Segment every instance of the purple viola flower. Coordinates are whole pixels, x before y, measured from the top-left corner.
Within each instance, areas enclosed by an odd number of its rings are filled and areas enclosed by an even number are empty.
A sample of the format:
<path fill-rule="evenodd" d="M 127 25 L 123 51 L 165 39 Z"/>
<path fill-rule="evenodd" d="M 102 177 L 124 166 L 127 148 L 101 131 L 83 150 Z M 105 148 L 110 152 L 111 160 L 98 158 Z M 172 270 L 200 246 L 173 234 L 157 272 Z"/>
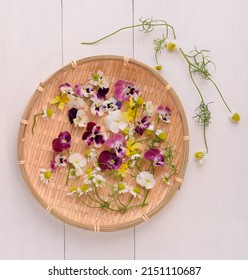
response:
<path fill-rule="evenodd" d="M 110 170 L 114 169 L 115 170 L 119 169 L 122 163 L 122 159 L 116 155 L 116 154 L 106 150 L 102 151 L 98 158 L 98 163 L 101 170 Z"/>
<path fill-rule="evenodd" d="M 55 138 L 52 143 L 52 147 L 55 152 L 61 152 L 70 148 L 71 144 L 71 136 L 69 132 L 67 131 L 63 131 L 65 132 L 61 132 L 58 136 L 58 138 Z"/>
<path fill-rule="evenodd" d="M 116 154 L 118 157 L 122 157 L 126 155 L 126 143 L 125 139 L 122 135 L 118 134 L 114 134 L 112 138 L 107 139 L 107 140 L 105 144 L 109 147 L 114 149 Z"/>
<path fill-rule="evenodd" d="M 84 97 L 83 96 L 87 98 L 95 93 L 94 87 L 93 86 L 89 84 L 90 85 L 82 86 L 81 84 L 77 84 L 75 87 L 75 94 L 80 97 Z"/>
<path fill-rule="evenodd" d="M 156 166 L 164 166 L 164 157 L 161 153 L 159 149 L 155 148 L 152 148 L 148 150 L 144 153 L 144 158 L 148 160 L 152 161 L 153 165 Z"/>
<path fill-rule="evenodd" d="M 106 133 L 102 133 L 101 131 L 101 127 L 95 123 L 93 122 L 89 122 L 87 125 L 86 129 L 86 133 L 85 131 L 82 136 L 82 140 L 85 140 L 86 144 L 90 146 L 93 143 L 96 148 L 98 148 L 102 146 L 105 142 L 107 138 L 107 137 Z"/>
<path fill-rule="evenodd" d="M 102 89 L 100 86 L 97 92 L 97 98 L 102 99 L 102 100 L 105 99 L 106 96 L 109 90 L 109 88 L 105 88 L 103 87 Z"/>
<path fill-rule="evenodd" d="M 73 120 L 75 119 L 77 115 L 78 109 L 77 109 L 73 107 L 74 108 L 71 108 L 68 112 L 68 116 L 71 124 L 75 123 L 74 122 Z"/>
<path fill-rule="evenodd" d="M 61 84 L 59 87 L 60 90 L 62 94 L 73 94 L 74 92 L 71 85 L 68 83 L 63 83 L 65 84 Z"/>
<path fill-rule="evenodd" d="M 110 99 L 106 100 L 102 103 L 102 107 L 104 111 L 105 112 L 118 110 L 120 109 L 122 104 L 121 102 L 116 100 L 115 98 L 111 97 Z"/>
<path fill-rule="evenodd" d="M 138 88 L 136 88 L 132 82 L 130 82 L 123 80 L 118 80 L 115 84 L 114 89 L 115 95 L 117 100 L 120 101 L 129 101 L 130 97 L 132 97 L 135 99 L 137 99 L 139 95 L 139 91 Z"/>
<path fill-rule="evenodd" d="M 157 107 L 157 113 L 159 114 L 159 118 L 163 121 L 167 123 L 171 122 L 170 121 L 171 113 L 171 109 L 165 106 L 161 106 L 163 105 Z"/>
<path fill-rule="evenodd" d="M 65 167 L 67 164 L 67 160 L 66 156 L 63 156 L 59 154 L 55 154 L 52 161 L 51 162 L 51 169 L 54 170 L 58 167 Z"/>
<path fill-rule="evenodd" d="M 135 128 L 135 132 L 140 135 L 142 135 L 144 133 L 145 129 L 147 129 L 150 125 L 150 120 L 148 116 L 143 117 L 140 121 L 137 122 L 137 126 Z"/>

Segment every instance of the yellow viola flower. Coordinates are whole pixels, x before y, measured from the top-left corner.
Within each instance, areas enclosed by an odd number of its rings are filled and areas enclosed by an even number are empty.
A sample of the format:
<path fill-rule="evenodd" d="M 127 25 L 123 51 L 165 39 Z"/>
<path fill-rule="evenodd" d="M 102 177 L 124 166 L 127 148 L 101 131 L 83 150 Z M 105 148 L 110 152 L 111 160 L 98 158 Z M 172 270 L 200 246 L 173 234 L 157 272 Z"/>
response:
<path fill-rule="evenodd" d="M 141 143 L 136 142 L 135 138 L 134 137 L 130 137 L 126 142 L 126 154 L 127 156 L 131 156 L 137 153 L 137 151 L 135 150 L 140 149 L 141 145 Z"/>
<path fill-rule="evenodd" d="M 120 167 L 117 171 L 117 174 L 122 175 L 120 176 L 125 177 L 126 176 L 127 168 L 128 170 L 128 165 L 126 163 L 122 163 Z"/>
<path fill-rule="evenodd" d="M 57 96 L 54 98 L 50 100 L 50 104 L 57 104 L 59 109 L 63 109 L 65 105 L 65 104 L 69 103 L 70 100 L 69 99 L 67 96 L 67 94 L 62 94 L 61 96 Z"/>

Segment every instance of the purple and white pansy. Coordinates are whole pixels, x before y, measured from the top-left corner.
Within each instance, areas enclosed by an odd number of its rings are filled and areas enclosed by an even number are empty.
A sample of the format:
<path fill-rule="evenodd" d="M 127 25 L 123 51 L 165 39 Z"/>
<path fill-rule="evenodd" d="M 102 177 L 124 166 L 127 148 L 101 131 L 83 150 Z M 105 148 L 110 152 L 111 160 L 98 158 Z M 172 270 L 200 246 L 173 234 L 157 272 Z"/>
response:
<path fill-rule="evenodd" d="M 92 144 L 97 148 L 101 147 L 105 142 L 107 139 L 107 134 L 102 132 L 101 131 L 101 126 L 100 126 L 93 122 L 89 122 L 87 125 L 86 130 L 87 131 L 83 133 L 82 138 L 89 147 Z"/>

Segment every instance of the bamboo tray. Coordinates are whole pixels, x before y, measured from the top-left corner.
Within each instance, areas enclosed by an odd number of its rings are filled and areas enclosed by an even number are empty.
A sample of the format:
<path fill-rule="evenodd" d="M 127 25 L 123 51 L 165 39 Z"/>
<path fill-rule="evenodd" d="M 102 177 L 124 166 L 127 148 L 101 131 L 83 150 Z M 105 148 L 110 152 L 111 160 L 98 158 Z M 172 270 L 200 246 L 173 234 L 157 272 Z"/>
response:
<path fill-rule="evenodd" d="M 27 106 L 22 117 L 19 131 L 18 144 L 18 151 L 20 168 L 25 181 L 33 195 L 47 211 L 64 222 L 80 228 L 96 231 L 111 231 L 125 229 L 131 227 L 148 220 L 165 206 L 177 191 L 182 183 L 188 159 L 189 139 L 187 120 L 181 103 L 171 85 L 152 68 L 136 60 L 127 57 L 113 56 L 95 56 L 72 62 L 59 70 L 38 86 Z M 87 148 L 83 144 L 81 140 L 82 130 L 75 128 L 70 124 L 65 110 L 55 109 L 51 121 L 38 121 L 33 136 L 32 127 L 34 115 L 40 112 L 44 104 L 48 104 L 51 99 L 57 94 L 59 86 L 65 82 L 73 84 L 85 82 L 89 78 L 89 74 L 96 73 L 99 69 L 103 71 L 109 82 L 111 91 L 116 80 L 121 79 L 134 82 L 142 91 L 142 97 L 150 100 L 157 104 L 165 104 L 173 110 L 173 117 L 169 126 L 168 140 L 172 143 L 175 150 L 174 159 L 178 171 L 171 184 L 166 187 L 157 184 L 149 193 L 147 198 L 148 206 L 137 208 L 124 213 L 114 212 L 101 209 L 88 208 L 75 199 L 68 196 L 69 189 L 61 178 L 66 171 L 62 171 L 47 185 L 42 184 L 39 179 L 39 169 L 48 163 L 52 154 L 51 141 L 62 131 L 68 130 L 75 140 L 72 149 L 79 151 L 83 154 Z"/>

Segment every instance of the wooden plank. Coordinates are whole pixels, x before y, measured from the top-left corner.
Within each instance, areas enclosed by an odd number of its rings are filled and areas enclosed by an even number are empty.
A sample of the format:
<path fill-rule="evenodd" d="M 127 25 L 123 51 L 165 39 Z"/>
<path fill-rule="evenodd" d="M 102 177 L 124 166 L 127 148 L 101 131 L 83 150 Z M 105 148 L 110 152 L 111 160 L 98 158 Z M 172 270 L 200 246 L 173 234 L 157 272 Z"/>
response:
<path fill-rule="evenodd" d="M 132 30 L 127 30 L 122 33 L 118 34 L 112 39 L 106 40 L 96 45 L 88 46 L 84 46 L 79 43 L 82 41 L 88 41 L 95 40 L 108 34 L 121 27 L 132 24 L 132 1 L 115 0 L 101 1 L 93 1 L 89 0 L 81 1 L 75 1 L 63 0 L 63 56 L 65 65 L 70 61 L 90 56 L 108 54 L 126 56 L 132 57 L 133 53 L 133 49 Z M 129 229 L 124 231 L 108 233 L 98 233 L 90 232 L 68 226 L 66 226 L 65 239 L 65 259 L 133 259 L 134 255 L 134 229 Z"/>
<path fill-rule="evenodd" d="M 0 95 L 2 100 L 0 113 L 1 119 L 1 130 L 4 135 L 0 140 L 1 150 L 1 162 L 0 175 L 1 181 L 0 228 L 0 259 L 64 259 L 64 224 L 47 214 L 34 198 L 26 186 L 19 170 L 16 145 L 20 120 L 27 102 L 40 82 L 48 77 L 51 73 L 61 66 L 62 57 L 61 48 L 61 26 L 60 1 L 27 1 L 10 0 L 12 1 L 1 1 L 0 18 L 1 31 L 0 72 L 2 88 Z"/>
<path fill-rule="evenodd" d="M 191 153 L 185 179 L 181 189 L 165 209 L 150 221 L 136 228 L 135 249 L 137 259 L 248 259 L 248 242 L 246 237 L 248 232 L 247 222 L 248 218 L 247 204 L 248 190 L 246 186 L 248 178 L 247 167 L 247 145 L 248 135 L 246 126 L 247 122 L 247 52 L 246 47 L 248 43 L 247 30 L 248 22 L 247 17 L 248 5 L 247 1 L 241 1 L 237 3 L 232 1 L 199 1 L 195 0 L 185 1 L 167 1 L 157 0 L 146 2 L 139 0 L 135 0 L 134 15 L 135 22 L 141 17 L 148 17 L 152 15 L 154 19 L 164 19 L 174 26 L 177 34 L 178 44 L 188 52 L 196 46 L 200 49 L 212 49 L 211 56 L 217 67 L 217 72 L 212 67 L 213 76 L 228 101 L 241 112 L 243 118 L 238 125 L 232 124 L 228 119 L 228 112 L 215 92 L 213 87 L 201 80 L 197 80 L 204 93 L 207 102 L 215 102 L 210 106 L 213 118 L 212 123 L 207 130 L 207 136 L 209 140 L 209 156 L 203 166 L 198 166 L 193 158 L 194 148 L 203 146 L 202 131 L 192 120 L 194 109 L 199 105 L 199 99 L 187 73 L 187 67 L 179 53 L 161 52 L 161 63 L 165 67 L 161 73 L 172 85 L 182 102 L 188 117 L 190 132 L 190 149 Z M 135 33 L 135 58 L 142 60 L 147 64 L 154 65 L 152 40 L 163 34 L 161 29 L 146 35 L 139 33 Z"/>

